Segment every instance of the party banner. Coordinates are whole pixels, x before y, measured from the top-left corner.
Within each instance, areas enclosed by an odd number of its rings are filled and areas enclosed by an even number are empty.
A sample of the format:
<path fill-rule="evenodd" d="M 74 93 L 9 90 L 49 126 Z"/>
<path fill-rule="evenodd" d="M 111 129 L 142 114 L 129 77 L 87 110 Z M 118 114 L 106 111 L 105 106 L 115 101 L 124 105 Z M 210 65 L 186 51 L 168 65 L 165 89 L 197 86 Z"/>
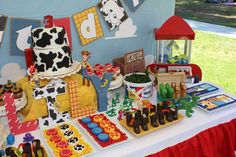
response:
<path fill-rule="evenodd" d="M 98 15 L 96 11 L 96 7 L 92 7 L 90 8 L 85 10 L 75 14 L 76 15 L 73 15 L 74 22 L 76 26 L 81 42 L 82 45 L 85 45 L 96 40 L 97 39 L 102 37 L 103 36 L 103 32 L 99 19 Z"/>
<path fill-rule="evenodd" d="M 72 50 L 72 40 L 71 31 L 70 22 L 70 18 L 68 17 L 64 17 L 66 18 L 58 18 L 53 20 L 53 21 L 55 25 L 56 26 L 60 26 L 64 27 L 64 28 L 66 31 L 69 42 L 69 45 Z"/>
<path fill-rule="evenodd" d="M 7 16 L 5 16 L 0 14 L 0 44 L 1 46 L 3 35 L 4 33 L 7 20 Z"/>
<path fill-rule="evenodd" d="M 99 10 L 104 18 L 104 19 L 108 25 L 111 31 L 117 27 L 121 24 L 127 19 L 128 19 L 128 16 L 120 1 L 121 0 L 103 0 L 97 5 L 99 9 Z"/>
<path fill-rule="evenodd" d="M 24 54 L 24 50 L 27 48 L 31 47 L 31 41 L 32 43 L 31 36 L 31 30 L 35 28 L 40 26 L 41 24 L 40 20 L 26 19 L 15 18 L 11 18 L 11 42 L 11 53 L 9 53 L 13 56 L 23 56 Z"/>
<path fill-rule="evenodd" d="M 135 12 L 141 5 L 141 3 L 142 5 L 145 0 L 124 0 L 124 2 L 132 12 Z"/>

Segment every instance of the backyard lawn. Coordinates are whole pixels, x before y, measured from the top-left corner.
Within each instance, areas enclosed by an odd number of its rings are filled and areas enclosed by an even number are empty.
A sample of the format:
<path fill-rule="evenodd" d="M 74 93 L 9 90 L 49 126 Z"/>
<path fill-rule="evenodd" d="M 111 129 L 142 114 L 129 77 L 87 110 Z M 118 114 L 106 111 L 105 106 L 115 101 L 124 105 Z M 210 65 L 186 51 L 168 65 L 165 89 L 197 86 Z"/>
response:
<path fill-rule="evenodd" d="M 213 34 L 200 31 L 195 31 L 196 35 L 196 39 L 193 41 L 192 58 L 191 62 L 194 63 L 198 64 L 201 68 L 203 72 L 203 80 L 209 81 L 218 85 L 219 85 L 224 88 L 225 91 L 236 94 L 236 39 L 229 38 L 220 36 Z"/>
<path fill-rule="evenodd" d="M 195 20 L 204 22 L 216 24 L 221 25 L 228 26 L 236 28 L 236 6 L 226 6 L 222 4 L 215 4 L 207 3 L 203 2 L 206 0 L 176 0 L 176 5 L 175 14 L 187 19 Z"/>

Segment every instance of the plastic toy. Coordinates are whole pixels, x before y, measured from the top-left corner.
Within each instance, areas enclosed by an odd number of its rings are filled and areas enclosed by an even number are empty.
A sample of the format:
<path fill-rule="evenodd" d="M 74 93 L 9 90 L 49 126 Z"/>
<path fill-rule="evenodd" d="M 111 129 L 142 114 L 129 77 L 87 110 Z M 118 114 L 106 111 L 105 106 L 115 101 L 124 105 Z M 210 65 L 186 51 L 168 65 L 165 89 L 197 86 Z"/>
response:
<path fill-rule="evenodd" d="M 167 63 L 172 63 L 185 64 L 190 63 L 191 55 L 192 40 L 194 40 L 195 36 L 194 32 L 191 28 L 181 17 L 177 16 L 172 16 L 159 28 L 154 29 L 154 36 L 157 43 L 156 62 L 158 63 L 162 63 L 166 64 Z M 183 52 L 179 52 L 179 47 L 176 42 L 175 40 L 184 40 L 184 48 Z M 172 57 L 173 53 L 174 50 L 180 53 L 176 56 Z M 180 28 L 182 29 L 177 29 Z"/>
<path fill-rule="evenodd" d="M 117 102 L 113 97 L 112 99 L 112 103 L 111 107 L 115 107 L 117 103 Z"/>
<path fill-rule="evenodd" d="M 113 117 L 117 115 L 116 110 L 117 109 L 113 108 L 109 110 L 105 113 L 110 117 Z"/>
<path fill-rule="evenodd" d="M 31 133 L 26 133 L 24 137 L 23 138 L 23 142 L 25 143 L 34 141 L 34 136 L 31 135 Z"/>
<path fill-rule="evenodd" d="M 83 85 L 85 85 L 85 81 L 87 80 L 87 85 L 89 88 L 90 84 L 90 77 L 88 73 L 87 69 L 91 69 L 91 67 L 89 63 L 88 64 L 88 59 L 91 54 L 90 52 L 86 51 L 82 51 L 81 53 L 82 61 L 81 63 L 82 67 L 81 69 L 83 81 Z"/>
<path fill-rule="evenodd" d="M 5 155 L 7 156 L 14 157 L 18 157 L 18 153 L 17 155 L 16 152 L 17 148 L 13 147 L 9 147 L 5 149 Z"/>
<path fill-rule="evenodd" d="M 105 73 L 102 79 L 101 80 L 98 76 L 94 75 L 91 76 L 91 80 L 95 88 L 97 94 L 98 106 L 98 111 L 100 112 L 108 110 L 107 109 L 108 104 L 109 106 L 108 101 L 107 94 L 110 83 L 112 79 L 113 75 L 112 73 Z"/>
<path fill-rule="evenodd" d="M 115 95 L 116 99 L 115 99 L 117 103 L 120 103 L 120 93 L 116 93 Z"/>
<path fill-rule="evenodd" d="M 13 145 L 15 141 L 15 136 L 13 134 L 9 134 L 7 137 L 7 144 L 9 145 Z"/>
<path fill-rule="evenodd" d="M 41 145 L 41 141 L 39 139 L 35 139 L 34 141 L 33 139 L 32 146 L 33 152 L 35 157 L 39 157 L 42 156 L 42 157 L 46 156 L 44 149 Z"/>
<path fill-rule="evenodd" d="M 22 156 L 27 157 L 33 157 L 31 145 L 30 143 L 24 143 L 22 147 L 23 149 Z"/>
<path fill-rule="evenodd" d="M 28 70 L 28 73 L 30 77 L 30 82 L 33 81 L 34 81 L 36 87 L 40 87 L 40 82 L 38 73 L 36 67 L 35 69 L 35 65 L 31 65 Z"/>

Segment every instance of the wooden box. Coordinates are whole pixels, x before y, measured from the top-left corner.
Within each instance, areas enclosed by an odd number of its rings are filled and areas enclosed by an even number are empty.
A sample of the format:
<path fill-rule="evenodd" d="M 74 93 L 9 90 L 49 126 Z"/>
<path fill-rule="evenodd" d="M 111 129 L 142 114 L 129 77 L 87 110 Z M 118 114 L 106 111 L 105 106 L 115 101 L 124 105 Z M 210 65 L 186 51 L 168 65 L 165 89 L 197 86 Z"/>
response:
<path fill-rule="evenodd" d="M 145 70 L 145 66 L 144 53 L 143 49 L 138 49 L 140 50 L 133 51 L 125 54 L 124 57 L 117 58 L 113 60 L 113 65 L 118 66 L 119 66 L 121 70 L 121 74 L 124 75 L 129 74 L 127 73 L 140 72 L 144 72 Z"/>

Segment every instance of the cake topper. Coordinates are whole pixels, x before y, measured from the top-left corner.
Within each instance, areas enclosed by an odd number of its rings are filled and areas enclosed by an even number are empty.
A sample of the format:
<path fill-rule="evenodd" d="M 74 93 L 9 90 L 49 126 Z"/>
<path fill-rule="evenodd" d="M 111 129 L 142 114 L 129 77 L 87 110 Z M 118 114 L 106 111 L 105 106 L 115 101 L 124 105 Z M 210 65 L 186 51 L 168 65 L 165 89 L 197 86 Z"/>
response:
<path fill-rule="evenodd" d="M 35 66 L 35 64 L 33 65 L 31 65 L 28 70 L 28 73 L 30 77 L 30 78 L 31 85 L 33 80 L 35 82 L 35 86 L 38 87 L 40 87 L 40 82 L 38 72 Z"/>
<path fill-rule="evenodd" d="M 43 21 L 45 29 L 46 28 L 52 28 L 54 24 L 53 21 L 53 16 L 49 15 L 45 16 L 44 15 L 44 20 Z"/>
<path fill-rule="evenodd" d="M 87 85 L 89 88 L 90 84 L 90 77 L 87 70 L 92 68 L 91 67 L 91 66 L 88 62 L 88 58 L 89 58 L 91 53 L 87 51 L 82 51 L 81 54 L 82 60 L 81 64 L 82 66 L 81 70 L 82 68 L 81 73 L 82 71 L 83 86 L 85 85 L 85 81 L 87 78 Z"/>

